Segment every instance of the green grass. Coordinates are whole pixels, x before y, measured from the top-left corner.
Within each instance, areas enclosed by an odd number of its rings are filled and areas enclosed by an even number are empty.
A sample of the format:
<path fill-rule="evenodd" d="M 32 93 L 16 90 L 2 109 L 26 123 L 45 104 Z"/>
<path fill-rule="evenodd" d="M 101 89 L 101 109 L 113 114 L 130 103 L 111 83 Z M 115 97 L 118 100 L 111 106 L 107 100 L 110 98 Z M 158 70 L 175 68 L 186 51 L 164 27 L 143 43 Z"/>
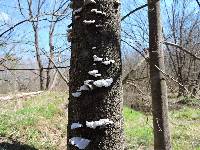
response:
<path fill-rule="evenodd" d="M 175 150 L 200 150 L 200 109 L 193 108 L 187 107 L 185 107 L 180 110 L 171 111 L 170 114 L 170 126 L 172 138 L 172 142 L 173 148 Z M 131 150 L 143 149 L 148 150 L 153 148 L 153 136 L 152 121 L 152 117 L 150 116 L 146 116 L 140 112 L 134 111 L 129 108 L 125 107 L 123 112 L 125 120 L 125 131 L 126 139 L 128 143 L 127 147 Z"/>
<path fill-rule="evenodd" d="M 200 110 L 198 109 L 191 108 L 187 107 L 184 107 L 184 108 L 178 111 L 175 111 L 173 114 L 173 112 L 171 113 L 173 117 L 173 118 L 178 119 L 186 119 L 188 121 L 196 120 L 200 120 Z"/>
<path fill-rule="evenodd" d="M 172 126 L 172 130 L 173 146 L 175 150 L 190 150 L 188 149 L 195 150 L 200 150 L 200 109 L 192 108 L 188 107 L 184 107 L 184 108 L 178 111 L 173 111 L 170 113 L 171 119 L 170 121 Z"/>
<path fill-rule="evenodd" d="M 67 94 L 63 93 L 55 92 L 46 92 L 38 96 L 24 100 L 13 100 L 6 103 L 4 102 L 0 102 L 1 107 L 0 110 L 0 137 L 4 137 L 4 139 L 15 139 L 19 141 L 24 144 L 32 146 L 40 150 L 61 150 L 65 149 L 66 139 L 66 131 L 67 117 L 64 111 L 65 105 L 67 101 Z M 170 126 L 172 133 L 172 141 L 174 150 L 200 150 L 200 110 L 193 108 L 189 107 L 185 107 L 180 110 L 170 111 Z M 153 137 L 152 120 L 152 116 L 147 116 L 140 112 L 131 109 L 125 106 L 123 112 L 124 118 L 126 143 L 126 147 L 130 150 L 151 150 L 153 147 Z"/>
<path fill-rule="evenodd" d="M 3 137 L 15 139 L 23 143 L 34 147 L 37 149 L 43 150 L 64 149 L 65 145 L 64 137 L 66 136 L 66 116 L 63 110 L 66 103 L 67 95 L 63 93 L 47 92 L 36 97 L 23 100 L 19 100 L 11 101 L 8 103 L 1 103 L 2 107 L 0 110 L 0 137 Z"/>
<path fill-rule="evenodd" d="M 152 130 L 151 121 L 149 121 L 147 120 L 151 117 L 147 117 L 141 113 L 133 110 L 129 108 L 125 107 L 124 106 L 123 116 L 124 114 L 125 126 L 125 132 L 127 144 L 127 147 L 130 149 L 137 149 L 140 147 L 147 148 L 150 144 L 151 146 L 152 140 Z"/>

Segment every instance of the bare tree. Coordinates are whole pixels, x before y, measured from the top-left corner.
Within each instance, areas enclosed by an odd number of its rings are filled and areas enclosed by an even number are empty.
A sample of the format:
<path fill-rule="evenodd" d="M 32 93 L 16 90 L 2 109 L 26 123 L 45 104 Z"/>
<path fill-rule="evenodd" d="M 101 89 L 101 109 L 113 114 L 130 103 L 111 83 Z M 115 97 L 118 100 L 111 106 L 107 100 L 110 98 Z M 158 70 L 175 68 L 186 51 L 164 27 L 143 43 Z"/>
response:
<path fill-rule="evenodd" d="M 56 25 L 68 15 L 66 14 L 68 11 L 68 7 L 63 7 L 66 5 L 60 5 L 57 9 L 56 5 L 56 1 L 54 1 L 52 13 L 49 27 L 49 54 L 50 60 L 49 58 L 48 66 L 49 68 L 53 66 L 54 66 L 52 62 L 52 61 L 54 62 L 55 51 L 54 42 L 54 36 Z M 46 89 L 47 91 L 50 87 L 50 83 L 51 79 L 50 72 L 52 70 L 47 70 L 46 75 L 47 78 L 46 83 Z M 56 79 L 55 77 L 54 79 Z"/>
<path fill-rule="evenodd" d="M 149 29 L 149 52 L 150 74 L 151 83 L 152 105 L 153 121 L 154 131 L 154 149 L 157 150 L 168 150 L 172 149 L 170 141 L 170 135 L 168 117 L 168 107 L 167 88 L 165 78 L 165 77 L 162 73 L 158 68 L 162 69 L 160 70 L 165 70 L 164 59 L 162 44 L 162 30 L 161 26 L 160 9 L 160 1 L 158 0 L 148 0 L 148 7 Z"/>
<path fill-rule="evenodd" d="M 44 90 L 44 86 L 43 71 L 43 67 L 42 60 L 40 54 L 39 37 L 39 17 L 41 12 L 41 8 L 45 1 L 43 0 L 42 1 L 40 0 L 38 1 L 37 6 L 36 14 L 34 17 L 33 11 L 32 0 L 27 0 L 28 7 L 29 13 L 29 18 L 31 18 L 33 19 L 29 21 L 31 22 L 34 33 L 34 42 L 35 50 L 38 66 L 40 70 L 39 69 L 40 83 L 40 90 Z"/>
<path fill-rule="evenodd" d="M 62 0 L 58 2 L 56 1 L 52 1 L 52 5 L 47 7 L 48 8 L 44 9 L 46 6 L 46 0 L 40 0 L 34 1 L 30 0 L 26 0 L 26 2 L 28 6 L 28 17 L 26 11 L 23 11 L 27 8 L 22 8 L 22 0 L 18 0 L 18 5 L 21 16 L 25 18 L 29 18 L 28 21 L 31 25 L 33 30 L 34 37 L 34 41 L 35 53 L 38 66 L 39 70 L 40 86 L 40 90 L 44 90 L 44 89 L 48 90 L 50 86 L 52 73 L 51 74 L 51 69 L 44 69 L 46 65 L 47 67 L 45 68 L 51 68 L 55 66 L 52 62 L 53 61 L 54 62 L 56 51 L 57 50 L 56 43 L 54 42 L 56 30 L 56 26 L 58 26 L 61 21 L 67 18 L 67 13 L 69 9 L 67 1 Z M 43 48 L 39 38 L 41 27 L 44 24 L 43 21 L 46 21 L 46 27 L 49 31 L 48 38 L 49 44 L 49 50 L 44 50 L 44 46 Z M 45 55 L 49 55 L 47 57 L 48 60 L 46 61 L 45 57 L 42 57 L 43 52 L 41 50 L 45 51 Z M 46 70 L 46 77 L 45 75 L 45 71 L 43 70 Z M 64 50 L 64 45 L 63 48 Z"/>
<path fill-rule="evenodd" d="M 179 85 L 178 92 L 178 96 L 187 96 L 187 91 L 186 93 L 185 87 L 187 87 L 193 85 L 195 81 L 196 83 L 198 76 L 198 72 L 199 74 L 197 67 L 199 63 L 194 56 L 195 55 L 199 55 L 198 51 L 199 49 L 199 45 L 200 33 L 199 26 L 200 20 L 198 8 L 192 7 L 191 6 L 190 1 L 186 0 L 181 1 L 183 2 L 176 1 L 174 0 L 172 4 L 170 14 L 169 11 L 166 5 L 165 7 L 165 11 L 168 17 L 165 27 L 166 29 L 166 27 L 170 29 L 169 31 L 165 31 L 165 40 L 179 46 L 179 47 L 172 45 L 167 44 L 168 58 L 169 58 L 167 63 L 171 66 L 169 66 L 170 73 L 178 79 Z M 193 55 L 188 54 L 187 52 L 180 49 L 180 47 L 184 47 L 190 51 L 187 51 Z M 184 85 L 185 86 L 180 86 L 180 84 Z"/>

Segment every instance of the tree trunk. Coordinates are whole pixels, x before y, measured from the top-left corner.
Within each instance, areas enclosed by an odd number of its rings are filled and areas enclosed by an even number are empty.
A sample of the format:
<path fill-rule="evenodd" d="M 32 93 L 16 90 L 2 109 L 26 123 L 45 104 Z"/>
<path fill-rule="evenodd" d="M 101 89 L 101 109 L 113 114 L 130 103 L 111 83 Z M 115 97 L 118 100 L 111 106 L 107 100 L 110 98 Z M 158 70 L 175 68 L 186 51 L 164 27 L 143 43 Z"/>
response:
<path fill-rule="evenodd" d="M 122 99 L 122 86 L 121 79 L 122 69 L 120 47 L 120 10 L 119 1 L 111 0 L 96 0 L 96 3 L 92 0 L 86 0 L 84 5 L 83 0 L 73 0 L 73 8 L 72 45 L 70 76 L 69 90 L 68 121 L 68 150 L 77 150 L 82 148 L 89 150 L 123 150 L 123 129 L 122 106 L 123 108 Z M 81 140 L 83 145 L 79 145 Z M 87 73 L 92 70 L 94 72 Z M 98 72 L 94 73 L 96 69 Z M 75 125 L 77 128 L 73 129 Z M 74 123 L 80 123 L 78 125 Z"/>
<path fill-rule="evenodd" d="M 40 55 L 39 51 L 40 52 L 39 45 L 39 41 L 38 37 L 39 39 L 38 30 L 38 26 L 37 25 L 35 26 L 33 25 L 34 34 L 35 42 L 34 40 L 36 54 L 37 64 L 38 62 L 39 71 L 40 85 L 40 90 L 44 90 L 44 81 L 43 77 L 44 79 L 43 74 L 43 67 Z"/>
<path fill-rule="evenodd" d="M 182 67 L 178 67 L 178 82 L 180 83 L 178 89 L 178 96 L 176 97 L 185 96 L 186 96 L 186 93 L 184 92 L 186 92 L 184 87 L 185 85 L 184 81 L 183 80 Z M 181 84 L 181 85 L 180 86 L 180 84 Z M 181 86 L 182 85 L 184 86 Z"/>
<path fill-rule="evenodd" d="M 171 149 L 170 138 L 169 128 L 168 117 L 168 105 L 167 92 L 167 88 L 165 78 L 163 74 L 159 70 L 160 68 L 163 72 L 165 70 L 164 63 L 164 59 L 162 45 L 162 32 L 160 18 L 160 1 L 158 0 L 148 0 L 148 7 L 149 29 L 149 43 L 150 65 L 150 76 L 151 82 L 152 104 L 153 121 L 154 131 L 154 149 L 157 150 L 169 150 Z"/>
<path fill-rule="evenodd" d="M 49 60 L 48 64 L 48 68 L 51 68 L 53 66 L 51 61 L 52 60 L 54 61 L 54 51 L 53 40 L 53 36 L 54 28 L 53 31 L 50 27 L 49 36 L 49 42 L 50 54 L 49 58 L 50 56 L 51 60 L 50 60 Z M 50 85 L 51 77 L 50 72 L 51 74 L 51 69 L 48 69 L 46 73 L 46 79 L 47 77 L 46 82 L 46 90 L 48 90 Z"/>
<path fill-rule="evenodd" d="M 49 90 L 53 90 L 56 86 L 58 84 L 59 74 L 57 70 L 55 70 L 54 76 L 52 82 L 51 86 L 50 86 Z M 59 52 L 58 58 L 59 66 L 61 66 L 62 60 L 61 52 Z"/>

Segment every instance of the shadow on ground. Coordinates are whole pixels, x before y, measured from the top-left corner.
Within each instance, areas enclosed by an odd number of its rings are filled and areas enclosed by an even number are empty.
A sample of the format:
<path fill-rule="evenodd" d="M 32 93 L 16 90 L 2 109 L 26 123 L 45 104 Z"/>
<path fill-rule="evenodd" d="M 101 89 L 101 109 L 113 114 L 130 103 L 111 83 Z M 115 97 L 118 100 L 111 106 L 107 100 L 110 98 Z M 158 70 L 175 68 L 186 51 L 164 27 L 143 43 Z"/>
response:
<path fill-rule="evenodd" d="M 25 144 L 23 144 L 18 141 L 10 139 L 5 141 L 2 141 L 2 138 L 0 138 L 1 139 L 0 142 L 0 150 L 39 150 L 35 148 Z"/>

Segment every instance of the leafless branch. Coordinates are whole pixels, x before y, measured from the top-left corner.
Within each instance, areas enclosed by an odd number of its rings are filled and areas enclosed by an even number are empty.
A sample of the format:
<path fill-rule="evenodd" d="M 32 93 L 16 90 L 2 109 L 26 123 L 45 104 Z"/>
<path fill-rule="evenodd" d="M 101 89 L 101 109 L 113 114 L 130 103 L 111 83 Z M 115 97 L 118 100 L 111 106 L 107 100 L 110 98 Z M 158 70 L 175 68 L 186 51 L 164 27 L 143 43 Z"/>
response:
<path fill-rule="evenodd" d="M 127 14 L 121 18 L 121 21 L 123 21 L 132 14 L 139 10 L 148 6 L 148 4 L 145 4 L 131 11 Z"/>
<path fill-rule="evenodd" d="M 143 63 L 145 60 L 144 58 L 139 61 L 141 62 L 138 62 L 136 66 L 125 76 L 122 82 L 124 85 L 126 83 L 132 73 L 136 71 Z"/>
<path fill-rule="evenodd" d="M 147 61 L 148 61 L 148 60 L 144 54 L 139 50 L 126 41 L 122 39 L 120 40 L 125 43 L 136 51 Z"/>
<path fill-rule="evenodd" d="M 22 11 L 21 3 L 20 0 L 17 0 L 20 13 L 24 18 L 25 16 Z"/>
<path fill-rule="evenodd" d="M 11 27 L 5 31 L 0 34 L 0 38 L 1 37 L 8 32 L 12 30 L 16 27 L 30 20 L 28 19 L 21 21 Z"/>
<path fill-rule="evenodd" d="M 173 46 L 183 51 L 188 54 L 194 58 L 198 60 L 200 60 L 200 57 L 197 56 L 193 54 L 188 50 L 184 48 L 183 47 L 173 43 L 168 42 L 164 42 L 164 44 L 168 45 Z"/>
<path fill-rule="evenodd" d="M 46 57 L 50 60 L 58 72 L 61 77 L 65 82 L 66 83 L 68 84 L 68 81 L 65 77 L 61 72 L 55 63 L 52 59 L 52 58 L 47 55 L 43 50 L 41 50 Z"/>
<path fill-rule="evenodd" d="M 144 93 L 137 85 L 132 82 L 127 82 L 127 84 L 134 86 L 141 94 L 146 95 L 148 95 Z"/>
<path fill-rule="evenodd" d="M 197 0 L 196 1 L 197 3 L 200 8 L 200 2 Z"/>
<path fill-rule="evenodd" d="M 156 68 L 165 76 L 169 78 L 173 81 L 175 82 L 184 88 L 188 95 L 189 93 L 190 95 L 190 93 L 186 87 L 180 83 L 175 79 L 173 77 L 166 73 L 157 66 L 155 65 Z M 191 93 L 192 96 L 196 98 L 197 100 L 198 98 L 196 96 Z"/>

